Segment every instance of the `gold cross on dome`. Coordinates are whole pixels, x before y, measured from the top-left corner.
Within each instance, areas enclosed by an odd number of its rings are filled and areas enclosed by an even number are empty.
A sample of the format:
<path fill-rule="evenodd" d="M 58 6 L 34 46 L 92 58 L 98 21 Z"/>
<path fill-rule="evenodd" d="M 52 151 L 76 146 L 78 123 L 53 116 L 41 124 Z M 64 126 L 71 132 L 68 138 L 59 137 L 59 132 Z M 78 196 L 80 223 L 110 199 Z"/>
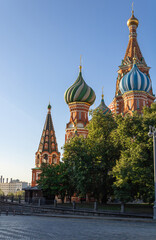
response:
<path fill-rule="evenodd" d="M 105 87 L 102 87 L 102 99 L 104 99 L 103 88 Z"/>
<path fill-rule="evenodd" d="M 80 73 L 82 68 L 81 62 L 82 64 L 82 55 L 80 55 L 80 67 L 79 65 Z"/>
<path fill-rule="evenodd" d="M 133 10 L 134 4 L 134 2 L 132 2 L 132 16 L 134 13 L 134 8 Z"/>

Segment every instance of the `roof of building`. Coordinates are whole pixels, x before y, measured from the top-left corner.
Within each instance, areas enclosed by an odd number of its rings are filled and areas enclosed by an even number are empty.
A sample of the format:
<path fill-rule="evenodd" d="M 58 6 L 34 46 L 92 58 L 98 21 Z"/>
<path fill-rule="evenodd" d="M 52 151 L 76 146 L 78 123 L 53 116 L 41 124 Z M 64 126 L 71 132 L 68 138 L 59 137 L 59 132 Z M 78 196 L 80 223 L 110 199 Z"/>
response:
<path fill-rule="evenodd" d="M 139 46 L 137 40 L 137 38 L 136 29 L 134 29 L 130 30 L 132 29 L 129 30 L 133 32 L 133 33 L 130 34 L 128 45 L 126 51 L 124 58 L 124 62 L 127 63 L 125 62 L 129 63 L 133 63 L 134 51 L 134 47 L 136 50 L 136 54 L 139 62 L 145 65 L 146 66 L 147 66 L 144 59 Z M 134 17 L 134 11 L 132 11 L 132 15 L 130 19 L 127 22 L 128 27 L 132 26 L 130 25 L 135 25 L 137 29 L 139 23 L 138 19 Z"/>
<path fill-rule="evenodd" d="M 133 63 L 133 67 L 121 80 L 119 86 L 119 88 L 122 94 L 125 92 L 134 90 L 141 91 L 149 92 L 151 88 L 151 82 L 147 75 L 140 71 L 135 63 L 134 65 Z"/>
<path fill-rule="evenodd" d="M 55 132 L 52 119 L 51 114 L 51 106 L 49 102 L 48 108 L 48 112 L 46 118 L 46 119 L 43 130 L 41 138 L 39 145 L 38 151 L 41 152 L 41 153 L 46 151 L 46 152 L 50 153 L 54 152 L 54 151 L 58 153 L 57 141 L 56 140 Z"/>
<path fill-rule="evenodd" d="M 91 105 L 94 103 L 96 97 L 95 93 L 92 88 L 87 85 L 82 76 L 81 67 L 80 65 L 80 71 L 77 79 L 72 86 L 67 89 L 64 95 L 65 100 L 67 104 L 74 102 L 83 102 L 87 103 Z"/>
<path fill-rule="evenodd" d="M 102 97 L 100 105 L 95 109 L 98 110 L 98 109 L 102 110 L 103 114 L 107 114 L 112 112 L 111 111 L 106 105 L 104 101 L 104 96 L 102 92 Z"/>

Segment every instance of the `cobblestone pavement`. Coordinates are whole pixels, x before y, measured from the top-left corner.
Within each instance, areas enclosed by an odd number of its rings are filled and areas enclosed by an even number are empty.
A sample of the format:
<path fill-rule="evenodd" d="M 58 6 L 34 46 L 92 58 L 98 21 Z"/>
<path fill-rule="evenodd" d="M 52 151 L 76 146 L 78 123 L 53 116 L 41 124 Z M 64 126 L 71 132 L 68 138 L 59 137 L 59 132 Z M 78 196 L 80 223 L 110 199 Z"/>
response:
<path fill-rule="evenodd" d="M 156 240 L 156 222 L 151 222 L 119 221 L 115 220 L 93 219 L 84 219 L 64 218 L 54 217 L 56 218 L 48 217 L 26 216 L 10 216 L 0 215 L 0 240 L 10 239 L 33 240 L 50 240 L 48 239 L 57 240 L 110 240 L 146 240 Z"/>

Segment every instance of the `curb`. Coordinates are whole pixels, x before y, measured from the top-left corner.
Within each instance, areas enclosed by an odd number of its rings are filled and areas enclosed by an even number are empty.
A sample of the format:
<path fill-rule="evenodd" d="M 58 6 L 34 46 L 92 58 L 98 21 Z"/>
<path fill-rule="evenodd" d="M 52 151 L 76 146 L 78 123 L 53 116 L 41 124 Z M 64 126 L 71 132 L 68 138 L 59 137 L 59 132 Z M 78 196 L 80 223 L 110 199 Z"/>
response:
<path fill-rule="evenodd" d="M 30 214 L 26 214 L 28 213 L 24 214 L 16 213 L 15 217 L 16 216 L 28 216 L 45 217 L 58 218 L 75 219 L 85 219 L 100 220 L 107 221 L 105 220 L 115 221 L 119 221 L 126 222 L 124 221 L 131 222 L 135 222 L 152 223 L 156 223 L 156 220 L 145 218 L 135 218 L 117 217 L 109 216 L 111 217 L 106 217 L 88 216 L 72 215 L 64 215 L 48 214 L 36 214 L 38 213 Z M 13 216 L 14 218 L 14 215 L 10 215 L 10 214 L 7 216 Z M 5 217 L 5 214 L 4 215 Z"/>

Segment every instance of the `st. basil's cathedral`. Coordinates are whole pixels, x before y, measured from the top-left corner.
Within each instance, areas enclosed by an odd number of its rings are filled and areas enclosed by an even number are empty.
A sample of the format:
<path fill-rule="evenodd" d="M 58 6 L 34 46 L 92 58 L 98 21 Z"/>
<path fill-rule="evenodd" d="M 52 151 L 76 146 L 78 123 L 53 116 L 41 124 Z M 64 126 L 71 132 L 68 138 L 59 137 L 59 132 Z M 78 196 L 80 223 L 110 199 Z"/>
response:
<path fill-rule="evenodd" d="M 148 67 L 139 47 L 137 40 L 137 28 L 139 24 L 138 19 L 134 15 L 133 9 L 131 18 L 126 22 L 129 29 L 129 40 L 126 52 L 121 64 L 119 67 L 116 83 L 116 89 L 114 98 L 111 104 L 107 107 L 104 101 L 104 97 L 103 92 L 100 105 L 96 108 L 102 110 L 104 114 L 122 114 L 123 116 L 128 113 L 132 115 L 134 111 L 136 111 L 141 114 L 144 106 L 150 107 L 156 98 L 153 93 L 151 79 L 149 73 L 150 67 Z M 67 103 L 70 111 L 70 117 L 69 121 L 66 125 L 65 142 L 68 142 L 75 134 L 87 137 L 88 131 L 85 127 L 88 123 L 88 112 L 90 107 L 94 102 L 96 98 L 94 90 L 90 87 L 87 84 L 83 78 L 82 73 L 82 66 L 80 65 L 79 75 L 75 82 L 66 91 L 64 95 L 65 102 Z M 60 152 L 59 154 L 51 113 L 51 106 L 49 103 L 46 119 L 41 138 L 38 149 L 35 155 L 35 168 L 32 169 L 32 182 L 31 187 L 25 194 L 30 194 L 29 197 L 37 196 L 35 192 L 37 189 L 37 181 L 41 172 L 40 168 L 42 163 L 53 164 L 59 164 L 60 160 Z"/>

